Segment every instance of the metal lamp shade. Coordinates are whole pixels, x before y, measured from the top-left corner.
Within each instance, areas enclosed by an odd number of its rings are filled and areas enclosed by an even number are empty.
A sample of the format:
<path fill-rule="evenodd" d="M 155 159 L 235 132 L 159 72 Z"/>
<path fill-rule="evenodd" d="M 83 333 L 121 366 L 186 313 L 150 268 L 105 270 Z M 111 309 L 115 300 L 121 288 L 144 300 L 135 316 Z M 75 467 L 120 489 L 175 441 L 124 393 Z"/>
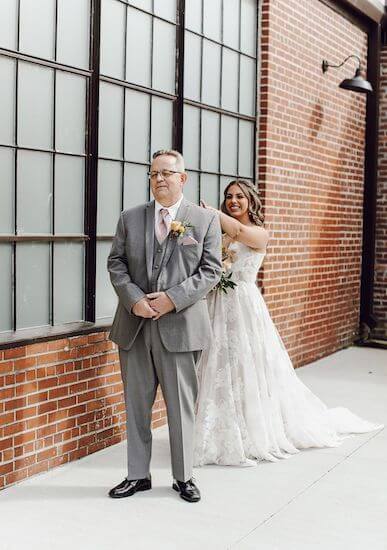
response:
<path fill-rule="evenodd" d="M 362 77 L 360 73 L 360 69 L 357 69 L 354 77 L 350 79 L 345 79 L 340 83 L 339 87 L 343 89 L 350 90 L 355 92 L 364 93 L 372 93 L 373 89 L 370 83 Z"/>

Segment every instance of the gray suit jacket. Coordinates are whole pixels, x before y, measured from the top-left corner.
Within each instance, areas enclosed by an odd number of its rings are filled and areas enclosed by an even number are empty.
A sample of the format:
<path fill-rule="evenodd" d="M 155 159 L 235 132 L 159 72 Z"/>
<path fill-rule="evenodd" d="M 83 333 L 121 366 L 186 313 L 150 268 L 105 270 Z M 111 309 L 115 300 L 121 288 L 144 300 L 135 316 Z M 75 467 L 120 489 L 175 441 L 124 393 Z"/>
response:
<path fill-rule="evenodd" d="M 187 233 L 196 239 L 198 244 L 182 245 L 182 238 L 169 236 L 165 254 L 157 282 L 157 291 L 165 291 L 175 305 L 175 310 L 163 316 L 157 321 L 162 342 L 166 349 L 172 352 L 202 350 L 208 345 L 211 335 L 211 328 L 205 296 L 218 283 L 221 273 L 221 230 L 218 215 L 183 199 L 175 219 L 186 222 L 194 226 Z M 151 285 L 154 241 L 154 200 L 146 204 L 122 212 L 107 263 L 111 281 L 119 299 L 118 305 L 109 338 L 126 350 L 130 349 L 145 319 L 134 315 L 131 311 L 133 305 L 147 294 L 153 291 Z"/>

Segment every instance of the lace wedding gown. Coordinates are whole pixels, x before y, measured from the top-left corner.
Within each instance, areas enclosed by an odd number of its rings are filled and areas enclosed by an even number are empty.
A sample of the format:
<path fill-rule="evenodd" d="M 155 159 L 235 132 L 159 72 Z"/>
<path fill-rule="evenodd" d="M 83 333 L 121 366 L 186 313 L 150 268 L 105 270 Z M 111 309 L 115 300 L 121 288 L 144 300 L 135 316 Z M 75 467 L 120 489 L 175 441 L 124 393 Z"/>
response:
<path fill-rule="evenodd" d="M 207 464 L 240 465 L 255 465 L 257 460 L 275 461 L 296 453 L 301 449 L 311 447 L 335 447 L 349 434 L 372 431 L 384 427 L 363 420 L 346 409 L 341 407 L 330 409 L 302 383 L 295 371 L 282 341 L 272 320 L 260 291 L 256 284 L 256 275 L 264 259 L 264 254 L 253 250 L 240 242 L 233 242 L 228 247 L 236 256 L 231 268 L 232 280 L 237 283 L 236 289 L 229 289 L 227 294 L 220 291 L 212 291 L 208 297 L 208 304 L 213 330 L 213 340 L 209 348 L 203 351 L 198 367 L 199 389 L 196 416 L 194 462 L 196 466 Z"/>

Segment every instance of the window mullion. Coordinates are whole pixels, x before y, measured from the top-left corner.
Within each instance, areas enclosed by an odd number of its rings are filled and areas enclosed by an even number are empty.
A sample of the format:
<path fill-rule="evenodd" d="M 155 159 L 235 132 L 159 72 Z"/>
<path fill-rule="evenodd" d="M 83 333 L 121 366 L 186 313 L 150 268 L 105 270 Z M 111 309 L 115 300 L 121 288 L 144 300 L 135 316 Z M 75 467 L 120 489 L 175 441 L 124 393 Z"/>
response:
<path fill-rule="evenodd" d="M 184 57 L 185 35 L 185 0 L 178 0 L 177 9 L 176 42 L 176 93 L 177 97 L 174 102 L 173 119 L 173 147 L 180 152 L 183 153 L 183 119 L 184 97 Z"/>
<path fill-rule="evenodd" d="M 96 300 L 96 241 L 97 219 L 97 189 L 98 163 L 99 91 L 100 63 L 100 40 L 101 18 L 101 0 L 92 0 L 90 43 L 91 53 L 91 75 L 88 88 L 87 125 L 87 150 L 86 173 L 85 206 L 85 233 L 89 238 L 85 245 L 85 321 L 95 322 Z"/>

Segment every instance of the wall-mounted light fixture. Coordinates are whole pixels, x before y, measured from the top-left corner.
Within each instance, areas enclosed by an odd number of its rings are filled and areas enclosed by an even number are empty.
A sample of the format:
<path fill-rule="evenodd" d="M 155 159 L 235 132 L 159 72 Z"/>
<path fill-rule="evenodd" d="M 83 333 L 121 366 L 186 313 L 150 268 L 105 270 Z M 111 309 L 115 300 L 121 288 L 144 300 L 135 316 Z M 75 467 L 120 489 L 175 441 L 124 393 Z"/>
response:
<path fill-rule="evenodd" d="M 327 60 L 323 60 L 322 65 L 322 70 L 324 74 L 329 68 L 339 68 L 345 64 L 350 58 L 355 58 L 358 62 L 358 66 L 355 73 L 354 77 L 349 79 L 344 79 L 339 85 L 339 87 L 348 90 L 361 93 L 372 93 L 373 89 L 370 83 L 361 76 L 361 62 L 359 57 L 355 55 L 349 55 L 341 64 L 337 65 L 330 64 Z"/>

